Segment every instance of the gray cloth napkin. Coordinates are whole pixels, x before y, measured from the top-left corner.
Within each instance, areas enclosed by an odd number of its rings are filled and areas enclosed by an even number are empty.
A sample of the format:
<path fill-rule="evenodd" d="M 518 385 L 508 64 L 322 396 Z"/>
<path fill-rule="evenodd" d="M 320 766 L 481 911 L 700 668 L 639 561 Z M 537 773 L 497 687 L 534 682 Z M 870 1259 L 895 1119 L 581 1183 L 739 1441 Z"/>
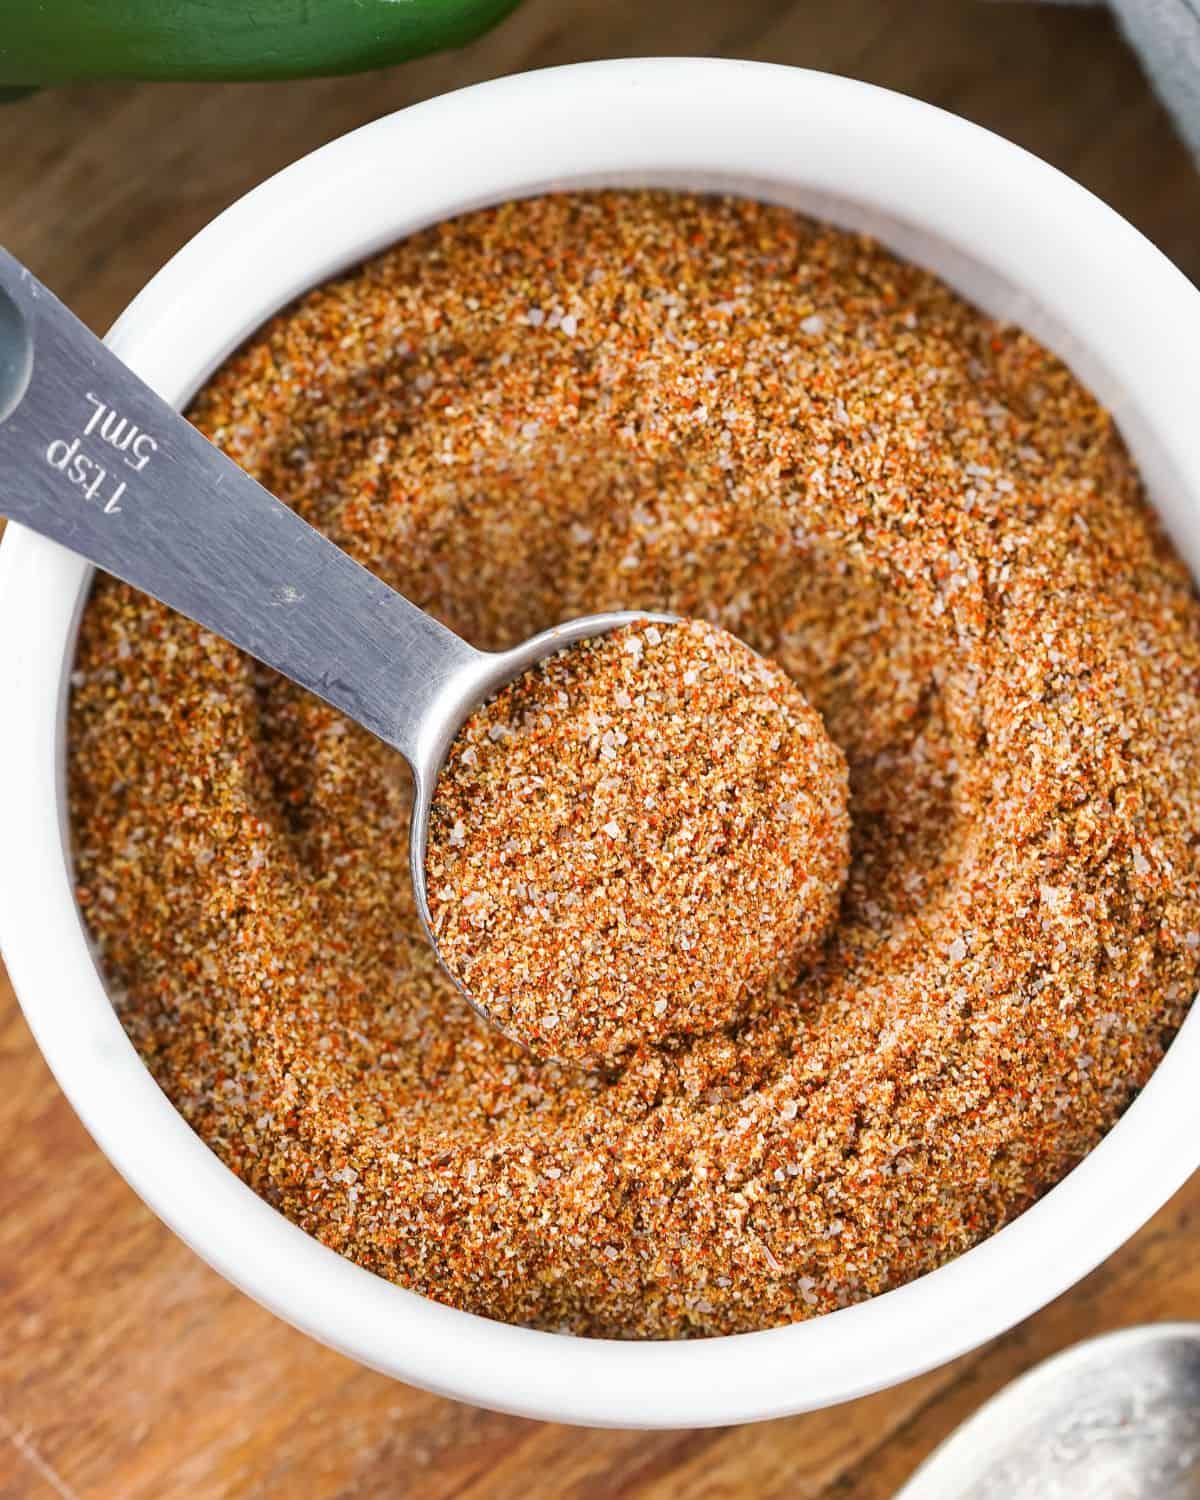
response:
<path fill-rule="evenodd" d="M 1130 42 L 1140 54 L 1154 88 L 1172 113 L 1182 136 L 1196 154 L 1200 157 L 1200 0 L 1108 0 Z M 1074 3 L 1092 3 L 1092 0 L 1074 0 Z"/>
<path fill-rule="evenodd" d="M 1194 152 L 1200 155 L 1200 0 L 1110 0 L 1130 41 L 1140 53 L 1154 87 L 1174 115 L 1181 133 Z"/>

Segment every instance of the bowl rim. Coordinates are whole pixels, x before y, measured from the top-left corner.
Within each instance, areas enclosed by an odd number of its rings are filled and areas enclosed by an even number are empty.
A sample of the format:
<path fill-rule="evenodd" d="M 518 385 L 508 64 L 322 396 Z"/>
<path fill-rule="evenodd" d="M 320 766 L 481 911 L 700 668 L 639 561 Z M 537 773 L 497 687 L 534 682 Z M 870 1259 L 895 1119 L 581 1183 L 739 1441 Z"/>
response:
<path fill-rule="evenodd" d="M 736 186 L 751 195 L 831 204 L 830 218 L 881 216 L 889 243 L 942 245 L 947 257 L 963 254 L 1025 299 L 1031 325 L 1051 309 L 1055 343 L 1115 409 L 1172 531 L 1195 566 L 1200 527 L 1200 382 L 1188 350 L 1200 347 L 1200 293 L 1139 233 L 1085 189 L 1015 145 L 932 106 L 854 80 L 771 64 L 662 57 L 572 65 L 476 85 L 376 120 L 293 163 L 227 209 L 168 261 L 112 328 L 108 342 L 167 399 L 182 405 L 222 358 L 272 311 L 315 282 L 420 226 L 486 203 L 574 185 Z M 1200 1063 L 1200 1019 L 1189 1017 L 1145 1090 L 1100 1145 L 1037 1204 L 993 1237 L 937 1271 L 866 1302 L 797 1325 L 707 1340 L 650 1342 L 580 1339 L 496 1323 L 407 1292 L 350 1263 L 288 1222 L 225 1168 L 176 1113 L 140 1061 L 106 998 L 72 892 L 64 824 L 64 716 L 74 635 L 91 570 L 76 556 L 13 524 L 0 545 L 0 700 L 11 707 L 0 749 L 0 941 L 19 1000 L 42 1053 L 86 1128 L 139 1196 L 211 1266 L 282 1318 L 363 1363 L 437 1393 L 526 1416 L 598 1426 L 693 1427 L 778 1417 L 860 1396 L 938 1366 L 1014 1325 L 1091 1270 L 1151 1216 L 1200 1164 L 1200 1092 L 1188 1084 Z"/>

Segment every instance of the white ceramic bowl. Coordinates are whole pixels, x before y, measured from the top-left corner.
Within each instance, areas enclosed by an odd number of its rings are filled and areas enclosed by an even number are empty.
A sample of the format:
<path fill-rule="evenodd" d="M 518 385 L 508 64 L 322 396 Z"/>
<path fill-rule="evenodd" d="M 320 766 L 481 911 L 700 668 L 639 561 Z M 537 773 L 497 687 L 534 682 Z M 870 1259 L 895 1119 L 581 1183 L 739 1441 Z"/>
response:
<path fill-rule="evenodd" d="M 798 70 L 727 61 L 660 60 L 586 65 L 509 78 L 425 103 L 361 129 L 286 169 L 217 218 L 158 274 L 111 331 L 110 344 L 169 400 L 181 404 L 243 336 L 301 289 L 416 228 L 482 204 L 578 185 L 647 184 L 725 189 L 792 205 L 876 236 L 943 275 L 989 309 L 1024 323 L 1067 358 L 1115 412 L 1172 532 L 1195 570 L 1200 562 L 1200 295 L 1140 234 L 1082 188 L 1016 147 L 939 110 L 857 82 Z M 596 1424 L 657 1426 L 723 1424 L 791 1413 L 851 1398 L 922 1372 L 1001 1332 L 1067 1288 L 1133 1233 L 1200 1163 L 1200 1016 L 1192 1015 L 1146 1090 L 1096 1151 L 1046 1198 L 1001 1233 L 944 1268 L 867 1303 L 792 1327 L 699 1342 L 639 1343 L 576 1339 L 497 1324 L 404 1292 L 321 1247 L 256 1197 L 185 1126 L 143 1067 L 108 1004 L 73 898 L 64 827 L 64 703 L 77 622 L 90 572 L 76 557 L 14 526 L 0 550 L 0 938 L 16 990 L 47 1061 L 88 1129 L 137 1193 L 211 1265 L 282 1317 L 366 1364 L 441 1393 L 530 1416 Z"/>

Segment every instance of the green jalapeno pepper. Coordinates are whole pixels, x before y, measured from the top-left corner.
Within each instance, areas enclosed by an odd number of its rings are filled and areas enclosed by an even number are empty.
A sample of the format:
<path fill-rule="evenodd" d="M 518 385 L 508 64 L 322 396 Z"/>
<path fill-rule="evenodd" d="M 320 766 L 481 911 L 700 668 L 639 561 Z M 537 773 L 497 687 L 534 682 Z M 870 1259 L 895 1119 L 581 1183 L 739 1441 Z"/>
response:
<path fill-rule="evenodd" d="M 41 0 L 0 0 L 0 98 L 14 96 L 23 88 L 78 79 L 247 80 L 338 74 L 375 68 L 473 40 L 513 8 L 517 0 Z"/>

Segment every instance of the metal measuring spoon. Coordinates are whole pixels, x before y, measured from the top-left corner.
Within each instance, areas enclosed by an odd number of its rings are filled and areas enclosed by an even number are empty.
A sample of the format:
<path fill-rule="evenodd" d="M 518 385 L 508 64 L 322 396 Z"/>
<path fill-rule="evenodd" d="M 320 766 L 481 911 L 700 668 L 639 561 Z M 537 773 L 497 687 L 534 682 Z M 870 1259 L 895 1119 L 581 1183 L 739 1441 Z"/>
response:
<path fill-rule="evenodd" d="M 16 259 L 0 249 L 0 512 L 71 550 L 201 624 L 342 711 L 402 754 L 415 778 L 409 853 L 417 910 L 436 954 L 424 871 L 429 815 L 437 775 L 452 741 L 474 708 L 547 655 L 637 620 L 672 623 L 675 616 L 638 611 L 578 616 L 499 654 L 477 650 L 377 578 L 265 490 L 137 377 Z M 495 1023 L 450 974 L 462 994 L 482 1016 Z"/>
<path fill-rule="evenodd" d="M 1008 1385 L 951 1434 L 896 1496 L 896 1500 L 1197 1500 L 1200 1495 L 1200 1323 L 1167 1323 L 1126 1329 L 1084 1342 L 1049 1359 Z"/>

